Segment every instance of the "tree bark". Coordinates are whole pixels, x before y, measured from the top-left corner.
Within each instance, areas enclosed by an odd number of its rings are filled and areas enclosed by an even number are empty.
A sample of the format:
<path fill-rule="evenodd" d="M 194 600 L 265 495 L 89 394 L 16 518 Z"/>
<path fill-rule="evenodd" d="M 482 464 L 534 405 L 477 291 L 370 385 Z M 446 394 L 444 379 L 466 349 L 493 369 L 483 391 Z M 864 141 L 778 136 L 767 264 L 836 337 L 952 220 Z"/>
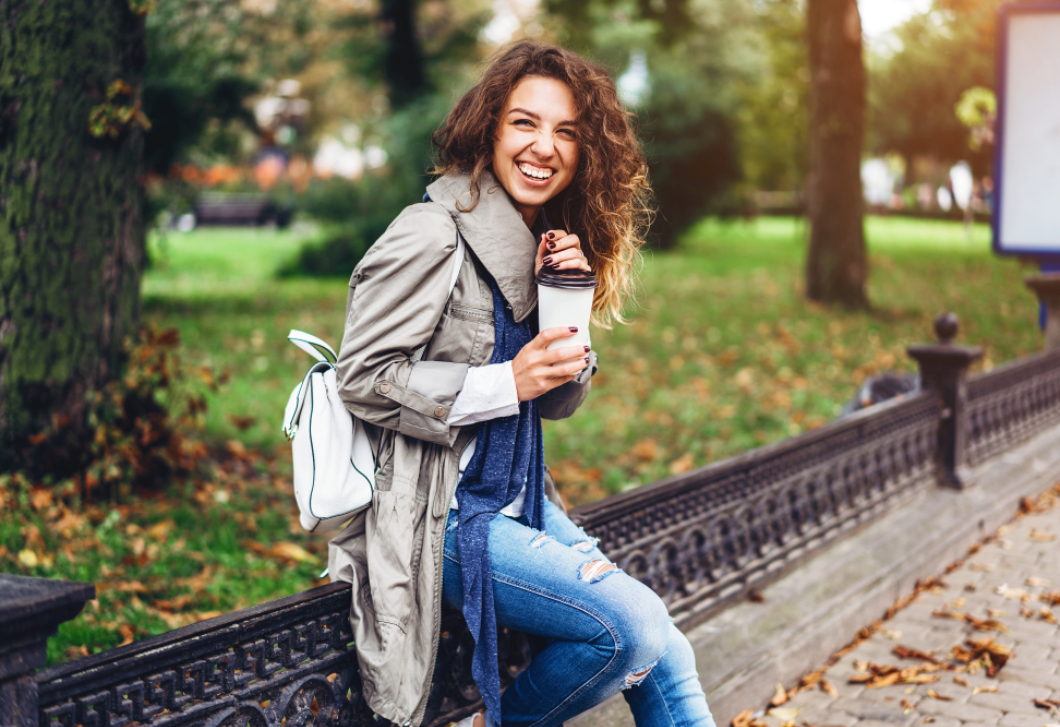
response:
<path fill-rule="evenodd" d="M 100 387 L 119 373 L 126 338 L 134 334 L 138 322 L 145 233 L 141 182 L 143 130 L 141 122 L 116 117 L 102 125 L 103 137 L 90 133 L 90 118 L 95 113 L 134 107 L 145 61 L 143 19 L 133 8 L 137 0 L 64 0 L 60 2 L 0 0 L 0 470 L 16 465 L 23 442 L 58 416 L 75 428 L 83 422 L 86 392 Z M 118 79 L 128 84 L 129 93 L 108 97 L 108 90 Z"/>
<path fill-rule="evenodd" d="M 384 63 L 385 74 L 391 91 L 391 102 L 395 108 L 402 108 L 426 93 L 428 85 L 422 54 L 416 33 L 415 10 L 415 0 L 383 0 L 381 10 L 387 41 Z"/>
<path fill-rule="evenodd" d="M 863 203 L 860 168 L 864 129 L 866 84 L 862 53 L 861 24 L 856 0 L 808 0 L 807 19 L 811 81 L 810 157 L 807 197 L 810 226 L 810 241 L 806 269 L 808 298 L 857 308 L 869 305 L 865 290 L 867 271 L 863 223 Z"/>

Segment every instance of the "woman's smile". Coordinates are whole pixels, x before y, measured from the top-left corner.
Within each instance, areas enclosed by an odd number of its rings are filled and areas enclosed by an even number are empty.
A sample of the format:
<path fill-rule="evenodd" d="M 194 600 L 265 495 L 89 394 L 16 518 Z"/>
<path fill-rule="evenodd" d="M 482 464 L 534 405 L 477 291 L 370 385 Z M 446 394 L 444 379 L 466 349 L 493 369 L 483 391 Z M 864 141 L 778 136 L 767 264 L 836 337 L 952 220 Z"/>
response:
<path fill-rule="evenodd" d="M 516 84 L 509 96 L 499 119 L 494 147 L 493 171 L 527 225 L 531 226 L 541 206 L 565 189 L 573 180 L 576 173 L 579 153 L 577 123 L 578 114 L 573 94 L 565 82 L 542 76 L 526 76 Z"/>

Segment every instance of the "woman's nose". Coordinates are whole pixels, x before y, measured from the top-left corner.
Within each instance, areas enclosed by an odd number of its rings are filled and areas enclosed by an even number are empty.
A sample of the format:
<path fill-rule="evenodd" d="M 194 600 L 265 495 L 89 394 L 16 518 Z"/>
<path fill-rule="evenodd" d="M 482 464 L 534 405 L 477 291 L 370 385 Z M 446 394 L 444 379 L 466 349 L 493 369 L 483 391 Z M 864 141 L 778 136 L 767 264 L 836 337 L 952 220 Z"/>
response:
<path fill-rule="evenodd" d="M 554 151 L 554 144 L 550 135 L 541 133 L 536 136 L 532 149 L 535 153 L 542 157 L 549 157 L 553 155 Z"/>

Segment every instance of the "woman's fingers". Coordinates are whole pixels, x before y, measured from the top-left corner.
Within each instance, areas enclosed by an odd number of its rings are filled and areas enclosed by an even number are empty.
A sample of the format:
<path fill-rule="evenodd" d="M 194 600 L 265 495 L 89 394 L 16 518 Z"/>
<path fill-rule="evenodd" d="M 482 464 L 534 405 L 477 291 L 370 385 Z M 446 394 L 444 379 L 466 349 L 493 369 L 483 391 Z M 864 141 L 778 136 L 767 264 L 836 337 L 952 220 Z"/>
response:
<path fill-rule="evenodd" d="M 556 270 L 568 270 L 575 269 L 590 272 L 591 270 L 581 249 L 578 235 L 568 234 L 562 230 L 552 230 L 544 235 L 543 243 L 548 252 L 541 260 L 542 264 Z"/>
<path fill-rule="evenodd" d="M 578 327 L 551 327 L 542 330 L 532 341 L 530 345 L 537 345 L 540 349 L 545 349 L 554 342 L 566 338 L 570 338 L 578 333 Z"/>

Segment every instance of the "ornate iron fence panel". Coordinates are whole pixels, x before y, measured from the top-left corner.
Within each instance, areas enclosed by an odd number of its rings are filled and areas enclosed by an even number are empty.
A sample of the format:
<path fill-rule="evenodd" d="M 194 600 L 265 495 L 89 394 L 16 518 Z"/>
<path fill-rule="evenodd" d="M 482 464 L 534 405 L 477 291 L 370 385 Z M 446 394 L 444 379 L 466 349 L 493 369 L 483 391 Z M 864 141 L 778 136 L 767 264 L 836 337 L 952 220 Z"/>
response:
<path fill-rule="evenodd" d="M 968 459 L 970 465 L 976 465 L 990 457 L 1014 446 L 1051 426 L 1060 423 L 1060 351 L 1047 351 L 1009 364 L 969 379 L 967 395 Z"/>
<path fill-rule="evenodd" d="M 782 571 L 783 567 L 863 522 L 867 516 L 888 506 L 889 501 L 933 479 L 940 413 L 934 396 L 927 393 L 864 411 L 820 429 L 713 465 L 571 511 L 573 519 L 601 542 L 601 549 L 627 572 L 645 582 L 664 599 L 679 626 L 690 624 L 746 593 L 749 589 Z"/>
<path fill-rule="evenodd" d="M 262 727 L 283 724 L 347 725 L 354 719 L 354 706 L 359 701 L 360 685 L 348 616 L 350 599 L 348 586 L 338 583 L 234 613 L 39 672 L 40 725 L 52 727 L 123 727 L 135 723 L 171 727 L 194 725 L 198 727 Z"/>
<path fill-rule="evenodd" d="M 269 727 L 313 724 L 319 727 L 348 727 L 352 725 L 391 725 L 370 712 L 361 696 L 361 684 L 349 621 L 350 585 L 337 583 L 213 619 L 37 673 L 41 727 L 125 727 L 134 723 L 163 727 Z M 481 701 L 470 671 L 471 636 L 458 612 L 447 610 L 443 618 L 437 663 L 424 725 L 438 727 L 480 708 Z M 498 643 L 503 670 L 502 685 L 508 685 L 531 661 L 531 640 L 523 634 L 503 630 Z"/>

